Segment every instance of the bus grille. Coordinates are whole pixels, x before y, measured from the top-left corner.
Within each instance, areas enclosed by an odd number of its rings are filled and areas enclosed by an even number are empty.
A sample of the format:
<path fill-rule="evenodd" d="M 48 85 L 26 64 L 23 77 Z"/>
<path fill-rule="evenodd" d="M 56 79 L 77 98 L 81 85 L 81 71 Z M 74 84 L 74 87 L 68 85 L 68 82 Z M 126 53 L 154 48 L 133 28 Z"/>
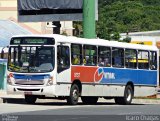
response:
<path fill-rule="evenodd" d="M 25 89 L 17 88 L 17 90 L 22 91 L 40 91 L 40 89 Z"/>
<path fill-rule="evenodd" d="M 44 85 L 45 84 L 45 80 L 50 78 L 50 75 L 49 74 L 35 75 L 29 75 L 19 74 L 15 74 L 13 75 L 15 80 L 15 84 L 22 85 Z"/>
<path fill-rule="evenodd" d="M 30 81 L 26 80 L 15 80 L 15 84 L 24 85 L 44 85 L 44 80 L 28 80 Z"/>

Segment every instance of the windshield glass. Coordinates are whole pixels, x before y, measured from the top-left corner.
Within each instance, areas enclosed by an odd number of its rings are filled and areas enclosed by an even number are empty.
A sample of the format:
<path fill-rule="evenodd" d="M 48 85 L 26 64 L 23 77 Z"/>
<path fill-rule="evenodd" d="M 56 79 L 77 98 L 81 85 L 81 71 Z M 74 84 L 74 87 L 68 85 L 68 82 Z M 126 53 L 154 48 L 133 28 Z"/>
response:
<path fill-rule="evenodd" d="M 8 70 L 12 72 L 29 73 L 36 73 L 41 72 L 39 73 L 47 72 L 51 72 L 54 68 L 54 51 L 54 47 L 40 46 L 34 47 L 36 46 L 11 46 L 9 50 L 8 65 Z"/>

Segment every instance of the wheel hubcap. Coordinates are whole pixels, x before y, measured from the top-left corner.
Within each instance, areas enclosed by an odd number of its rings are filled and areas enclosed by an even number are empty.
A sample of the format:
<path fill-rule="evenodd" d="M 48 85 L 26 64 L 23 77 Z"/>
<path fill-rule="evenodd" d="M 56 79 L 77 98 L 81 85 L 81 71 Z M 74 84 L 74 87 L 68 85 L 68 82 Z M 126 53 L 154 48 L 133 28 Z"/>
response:
<path fill-rule="evenodd" d="M 127 95 L 127 101 L 129 102 L 131 100 L 132 96 L 131 90 L 129 89 L 128 88 Z"/>
<path fill-rule="evenodd" d="M 75 89 L 73 92 L 72 96 L 73 95 L 74 102 L 75 101 L 79 100 L 78 99 L 78 91 Z"/>

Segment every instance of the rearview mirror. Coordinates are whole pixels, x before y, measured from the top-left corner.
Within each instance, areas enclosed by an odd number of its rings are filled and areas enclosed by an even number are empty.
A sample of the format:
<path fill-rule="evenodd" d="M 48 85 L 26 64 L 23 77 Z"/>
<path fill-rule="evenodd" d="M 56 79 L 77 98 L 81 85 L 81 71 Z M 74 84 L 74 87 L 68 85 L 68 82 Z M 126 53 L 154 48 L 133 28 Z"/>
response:
<path fill-rule="evenodd" d="M 4 50 L 2 48 L 1 55 L 1 59 L 4 59 Z"/>

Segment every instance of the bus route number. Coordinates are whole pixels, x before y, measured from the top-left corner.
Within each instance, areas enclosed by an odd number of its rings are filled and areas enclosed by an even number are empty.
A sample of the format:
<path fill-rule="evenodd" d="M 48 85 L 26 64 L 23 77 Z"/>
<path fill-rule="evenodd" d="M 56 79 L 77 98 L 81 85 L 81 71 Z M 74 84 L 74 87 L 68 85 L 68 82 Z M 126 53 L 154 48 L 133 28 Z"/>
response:
<path fill-rule="evenodd" d="M 76 78 L 80 78 L 80 73 L 74 73 L 74 77 Z"/>

